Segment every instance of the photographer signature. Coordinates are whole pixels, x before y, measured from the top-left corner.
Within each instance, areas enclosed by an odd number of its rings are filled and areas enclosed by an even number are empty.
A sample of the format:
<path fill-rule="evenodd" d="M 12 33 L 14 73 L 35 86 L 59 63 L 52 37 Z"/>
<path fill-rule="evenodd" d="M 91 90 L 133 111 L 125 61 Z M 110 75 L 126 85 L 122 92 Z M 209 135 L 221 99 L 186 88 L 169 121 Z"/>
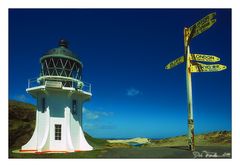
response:
<path fill-rule="evenodd" d="M 231 154 L 230 153 L 226 153 L 226 152 L 221 155 L 219 155 L 215 152 L 212 152 L 206 151 L 205 150 L 201 152 L 201 153 L 197 151 L 194 151 L 193 154 L 194 158 L 215 158 L 226 157 L 230 158 L 231 156 Z"/>

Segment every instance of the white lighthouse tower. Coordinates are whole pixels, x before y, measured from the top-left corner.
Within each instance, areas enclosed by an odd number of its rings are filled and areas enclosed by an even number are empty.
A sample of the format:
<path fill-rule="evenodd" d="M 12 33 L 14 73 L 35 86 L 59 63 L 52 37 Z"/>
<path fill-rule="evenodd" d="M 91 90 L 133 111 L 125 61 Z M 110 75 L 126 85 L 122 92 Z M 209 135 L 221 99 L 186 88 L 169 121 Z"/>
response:
<path fill-rule="evenodd" d="M 21 151 L 48 152 L 64 152 L 87 151 L 93 149 L 85 139 L 82 127 L 82 111 L 83 103 L 91 98 L 91 85 L 82 82 L 81 75 L 83 66 L 79 59 L 68 49 L 68 43 L 64 40 L 60 40 L 59 47 L 53 49 L 49 51 L 40 58 L 41 68 L 40 76 L 35 81 L 35 86 L 33 80 L 29 80 L 26 91 L 35 98 L 37 99 L 36 124 L 32 138 L 21 148 Z"/>

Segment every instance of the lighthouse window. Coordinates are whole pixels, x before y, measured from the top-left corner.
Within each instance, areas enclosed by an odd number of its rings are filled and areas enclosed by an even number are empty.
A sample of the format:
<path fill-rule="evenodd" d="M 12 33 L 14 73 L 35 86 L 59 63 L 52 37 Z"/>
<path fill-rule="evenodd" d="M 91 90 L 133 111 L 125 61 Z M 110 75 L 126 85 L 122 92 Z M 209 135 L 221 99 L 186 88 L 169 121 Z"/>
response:
<path fill-rule="evenodd" d="M 55 124 L 55 140 L 61 140 L 61 124 Z"/>
<path fill-rule="evenodd" d="M 74 100 L 72 102 L 72 114 L 76 114 L 77 110 L 77 102 L 78 101 Z"/>
<path fill-rule="evenodd" d="M 42 114 L 45 110 L 45 98 L 42 98 Z"/>

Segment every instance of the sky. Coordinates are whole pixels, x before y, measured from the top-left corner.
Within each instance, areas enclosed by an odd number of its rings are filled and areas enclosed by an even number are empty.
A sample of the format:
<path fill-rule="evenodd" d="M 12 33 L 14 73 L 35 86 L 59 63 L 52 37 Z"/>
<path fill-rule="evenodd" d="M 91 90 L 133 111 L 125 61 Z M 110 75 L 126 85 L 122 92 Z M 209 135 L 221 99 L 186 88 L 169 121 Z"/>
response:
<path fill-rule="evenodd" d="M 218 63 L 227 65 L 228 69 L 220 72 L 202 73 L 192 73 L 193 110 L 195 127 L 195 134 L 204 133 L 219 130 L 231 130 L 231 9 L 225 9 L 9 9 L 9 98 L 36 104 L 36 100 L 26 93 L 27 83 L 28 78 L 38 78 L 40 70 L 40 58 L 47 51 L 58 46 L 58 41 L 63 38 L 69 41 L 69 47 L 80 59 L 83 64 L 82 80 L 92 84 L 92 99 L 84 104 L 83 113 L 83 127 L 91 136 L 102 138 L 128 138 L 137 137 L 162 138 L 187 134 L 187 103 L 185 65 L 181 64 L 170 70 L 165 70 L 165 65 L 184 54 L 183 39 L 183 27 L 189 27 L 209 13 L 216 12 L 217 22 L 208 30 L 193 39 L 190 44 L 191 53 L 208 54 L 218 56 L 222 60 Z"/>

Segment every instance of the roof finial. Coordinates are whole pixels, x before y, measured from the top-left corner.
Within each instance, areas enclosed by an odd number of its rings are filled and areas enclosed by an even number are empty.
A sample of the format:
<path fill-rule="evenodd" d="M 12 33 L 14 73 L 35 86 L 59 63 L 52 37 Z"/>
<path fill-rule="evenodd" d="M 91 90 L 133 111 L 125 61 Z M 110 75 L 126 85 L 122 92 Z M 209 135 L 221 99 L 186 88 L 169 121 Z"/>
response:
<path fill-rule="evenodd" d="M 62 39 L 59 41 L 59 46 L 61 46 L 67 48 L 68 48 L 68 42 L 66 40 Z"/>

